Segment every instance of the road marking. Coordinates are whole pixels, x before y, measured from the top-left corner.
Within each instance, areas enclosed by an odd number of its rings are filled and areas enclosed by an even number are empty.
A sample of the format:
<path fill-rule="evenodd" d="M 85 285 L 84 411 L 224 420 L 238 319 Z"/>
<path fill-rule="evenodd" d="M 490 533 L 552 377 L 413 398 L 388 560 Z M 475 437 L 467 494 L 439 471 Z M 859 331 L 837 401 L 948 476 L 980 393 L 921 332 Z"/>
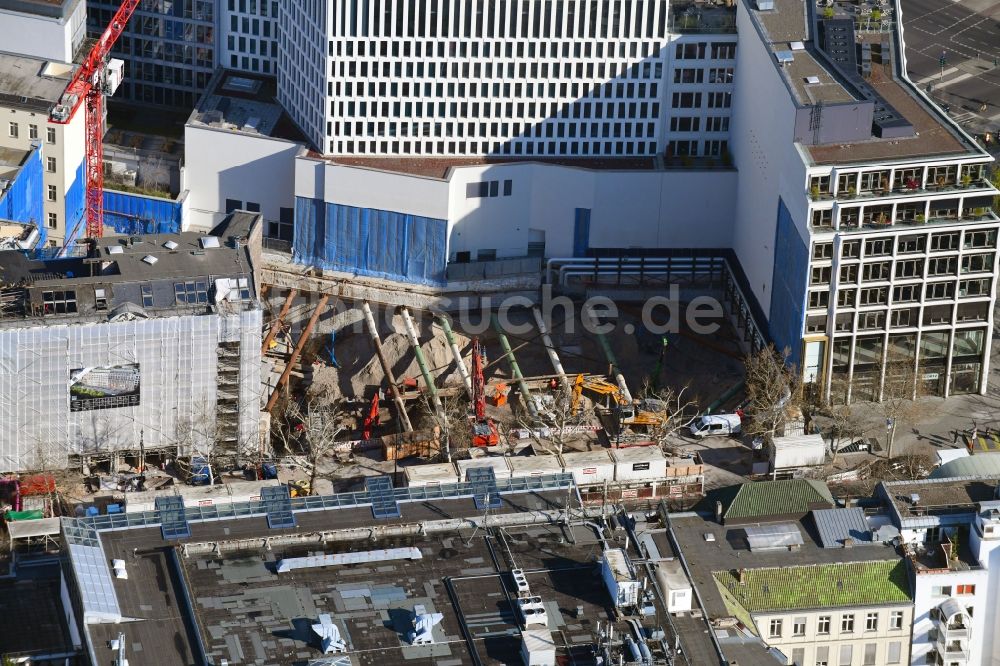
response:
<path fill-rule="evenodd" d="M 919 85 L 923 85 L 935 81 L 939 79 L 943 76 L 947 76 L 955 72 L 959 71 L 957 67 L 949 67 L 944 70 L 943 73 L 937 73 L 933 75 L 925 77 L 915 82 Z"/>

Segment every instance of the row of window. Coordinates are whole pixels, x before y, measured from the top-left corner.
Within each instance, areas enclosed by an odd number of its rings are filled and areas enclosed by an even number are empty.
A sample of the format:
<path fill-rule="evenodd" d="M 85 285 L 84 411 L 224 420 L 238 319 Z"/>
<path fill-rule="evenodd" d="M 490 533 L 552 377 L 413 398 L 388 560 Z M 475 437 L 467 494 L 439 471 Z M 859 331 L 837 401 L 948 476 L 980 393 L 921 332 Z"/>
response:
<path fill-rule="evenodd" d="M 12 138 L 20 138 L 20 126 L 18 122 L 11 121 L 8 126 L 8 135 Z M 28 124 L 28 140 L 35 140 L 39 138 L 38 125 L 34 124 Z M 51 144 L 55 144 L 56 140 L 56 129 L 51 127 L 46 127 L 46 143 Z M 48 158 L 53 160 L 53 167 L 49 171 L 55 172 L 54 163 L 54 158 Z"/>
<path fill-rule="evenodd" d="M 855 632 L 856 614 L 846 613 L 840 616 L 840 634 L 847 634 Z M 817 618 L 816 635 L 830 635 L 833 625 L 833 615 L 824 615 Z M 802 617 L 793 618 L 791 637 L 804 637 L 807 632 L 808 617 Z M 867 612 L 864 618 L 864 632 L 875 631 L 879 630 L 880 612 Z M 768 638 L 784 638 L 784 619 L 777 618 L 770 620 Z M 901 630 L 903 626 L 904 615 L 903 611 L 891 611 L 889 615 L 889 622 L 888 629 L 893 630 Z"/>
<path fill-rule="evenodd" d="M 795 666 L 854 666 L 854 645 L 849 644 L 840 646 L 820 645 L 816 647 L 814 661 L 806 662 L 806 648 L 791 648 L 791 663 Z M 901 641 L 891 641 L 887 645 L 883 664 L 901 664 L 903 657 L 903 647 Z M 862 666 L 874 666 L 879 663 L 878 658 L 878 643 L 865 643 L 862 649 Z"/>
<path fill-rule="evenodd" d="M 553 120 L 584 120 L 597 119 L 656 120 L 659 116 L 660 106 L 658 102 L 632 102 L 606 103 L 577 102 L 570 104 L 539 102 L 502 102 L 454 101 L 446 102 L 418 101 L 412 102 L 339 101 L 331 102 L 330 113 L 335 119 L 356 118 L 383 119 L 396 120 L 434 118 L 457 120 L 494 118 L 517 121 L 526 119 Z"/>
<path fill-rule="evenodd" d="M 374 62 L 353 59 L 344 61 L 338 60 L 330 62 L 330 76 L 336 79 L 348 77 L 364 79 L 425 79 L 433 81 L 449 77 L 460 80 L 481 79 L 504 79 L 512 81 L 520 81 L 528 78 L 550 80 L 603 82 L 611 80 L 642 81 L 647 79 L 657 83 L 662 77 L 662 63 L 637 62 L 627 63 L 581 62 L 527 63 L 523 61 L 501 62 L 497 61 L 481 62 L 458 61 L 450 62 L 420 61 L 421 62 L 380 60 Z M 618 96 L 624 96 L 624 89 L 618 88 Z M 379 91 L 380 96 L 385 95 L 386 91 L 383 86 Z M 604 96 L 612 96 L 611 91 Z"/>
<path fill-rule="evenodd" d="M 673 82 L 676 84 L 700 84 L 704 82 L 706 70 L 708 73 L 708 82 L 711 84 L 725 84 L 732 83 L 734 78 L 734 68 L 730 67 L 724 68 L 682 68 L 674 70 Z"/>
<path fill-rule="evenodd" d="M 837 308 L 871 307 L 954 299 L 957 293 L 959 298 L 981 298 L 990 294 L 993 278 L 976 278 L 958 281 L 957 286 L 955 280 L 898 285 L 891 288 L 887 287 L 837 289 Z M 810 291 L 808 295 L 808 307 L 812 309 L 828 307 L 831 297 L 829 289 Z"/>
<path fill-rule="evenodd" d="M 549 123 L 529 125 L 518 123 L 459 123 L 447 122 L 425 123 L 345 122 L 337 124 L 336 135 L 340 137 L 356 137 L 364 139 L 399 138 L 407 137 L 432 139 L 469 138 L 502 138 L 509 137 L 513 139 L 550 138 L 655 138 L 655 123 Z"/>
<path fill-rule="evenodd" d="M 845 240 L 841 245 L 841 259 L 857 259 L 862 257 L 862 248 L 866 257 L 892 256 L 894 249 L 898 255 L 927 252 L 928 242 L 926 234 L 916 234 L 885 237 L 871 238 L 864 241 L 860 239 Z M 997 229 L 968 229 L 963 232 L 959 231 L 949 231 L 930 234 L 930 252 L 993 248 L 997 247 Z M 834 242 L 821 242 L 813 244 L 812 256 L 814 260 L 832 259 L 834 252 Z"/>
<path fill-rule="evenodd" d="M 484 154 L 501 155 L 577 156 L 649 156 L 657 154 L 656 141 L 537 141 L 515 138 L 505 142 L 473 141 L 350 141 L 332 140 L 328 143 L 331 154 L 371 154 L 386 155 L 413 154 L 480 155 Z M 724 155 L 726 142 L 714 142 L 708 141 L 706 150 L 720 150 L 719 155 Z"/>
<path fill-rule="evenodd" d="M 906 259 L 898 259 L 894 261 L 843 264 L 839 270 L 839 283 L 844 284 L 856 284 L 860 276 L 861 282 L 889 281 L 893 276 L 897 279 L 949 276 L 954 276 L 957 270 L 960 275 L 979 272 L 993 272 L 995 254 L 991 253 L 967 254 L 960 257 L 954 256 Z M 810 285 L 827 285 L 831 283 L 832 273 L 832 266 L 813 266 L 810 273 Z"/>
<path fill-rule="evenodd" d="M 698 116 L 675 116 L 670 118 L 670 132 L 700 132 L 702 118 Z M 704 118 L 705 122 L 705 132 L 729 132 L 730 117 L 726 116 L 709 116 Z"/>
<path fill-rule="evenodd" d="M 672 108 L 702 108 L 703 93 L 699 92 L 673 92 L 671 104 Z M 730 108 L 732 103 L 732 92 L 711 92 L 705 94 L 707 108 Z"/>
<path fill-rule="evenodd" d="M 467 198 L 479 198 L 496 197 L 500 195 L 500 181 L 494 180 L 493 181 L 471 182 L 467 184 Z M 503 181 L 503 196 L 512 196 L 512 180 L 508 179 Z"/>
<path fill-rule="evenodd" d="M 984 164 L 973 164 L 962 166 L 952 164 L 902 168 L 894 170 L 887 169 L 837 174 L 836 186 L 837 197 L 849 196 L 861 193 L 871 194 L 886 193 L 893 191 L 906 191 L 926 188 L 930 189 L 948 187 L 952 187 L 960 183 L 970 183 L 981 180 L 984 176 Z M 831 186 L 833 181 L 830 174 L 810 177 L 809 185 L 811 193 L 824 195 L 832 193 Z"/>
<path fill-rule="evenodd" d="M 486 41 L 442 40 L 438 41 L 405 39 L 370 41 L 342 39 L 328 41 L 328 53 L 330 57 L 368 57 L 439 58 L 506 58 L 515 60 L 546 58 L 563 62 L 569 59 L 594 58 L 599 60 L 648 58 L 658 58 L 662 47 L 658 42 L 614 41 L 535 42 L 517 40 Z M 727 44 L 720 44 L 717 50 L 713 44 L 713 53 L 729 53 L 722 48 Z M 729 44 L 733 50 L 730 59 L 735 55 L 735 44 Z M 647 69 L 651 64 L 645 61 L 642 66 Z"/>
<path fill-rule="evenodd" d="M 666 152 L 667 157 L 723 157 L 728 155 L 728 141 L 724 140 L 707 140 L 703 142 L 698 140 L 672 140 L 667 143 Z"/>

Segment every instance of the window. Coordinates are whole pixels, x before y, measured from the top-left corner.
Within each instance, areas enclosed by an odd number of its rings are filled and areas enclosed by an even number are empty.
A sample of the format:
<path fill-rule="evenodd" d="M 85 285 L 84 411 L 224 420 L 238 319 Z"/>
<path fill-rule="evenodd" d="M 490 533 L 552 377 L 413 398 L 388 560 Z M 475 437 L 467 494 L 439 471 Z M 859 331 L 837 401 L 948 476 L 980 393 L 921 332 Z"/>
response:
<path fill-rule="evenodd" d="M 833 243 L 817 243 L 813 245 L 813 259 L 828 259 L 833 257 Z"/>
<path fill-rule="evenodd" d="M 95 288 L 95 309 L 100 311 L 107 310 L 107 301 L 105 289 L 101 288 Z"/>
<path fill-rule="evenodd" d="M 811 273 L 810 284 L 815 285 L 829 284 L 831 279 L 831 274 L 832 268 L 829 266 L 818 266 L 811 269 Z"/>
<path fill-rule="evenodd" d="M 897 641 L 892 641 L 888 645 L 886 660 L 886 664 L 899 664 L 901 661 L 901 642 Z"/>
<path fill-rule="evenodd" d="M 927 283 L 925 300 L 940 300 L 953 298 L 955 293 L 955 284 L 952 282 L 939 282 L 935 283 Z"/>
<path fill-rule="evenodd" d="M 961 271 L 963 274 L 970 273 L 992 271 L 994 260 L 994 256 L 991 252 L 984 254 L 965 255 L 962 259 Z"/>
<path fill-rule="evenodd" d="M 912 285 L 902 285 L 894 287 L 893 292 L 893 303 L 900 303 L 917 302 L 920 298 L 921 285 L 917 284 Z"/>
<path fill-rule="evenodd" d="M 728 92 L 713 92 L 708 94 L 708 108 L 727 108 L 731 107 L 732 93 Z"/>
<path fill-rule="evenodd" d="M 866 614 L 865 631 L 878 631 L 878 612 L 871 612 Z"/>
<path fill-rule="evenodd" d="M 800 637 L 805 635 L 806 631 L 806 617 L 795 617 L 793 623 L 793 636 Z"/>
<path fill-rule="evenodd" d="M 914 309 L 904 309 L 902 310 L 895 310 L 891 312 L 891 327 L 907 327 L 915 324 L 915 318 L 913 317 Z"/>
<path fill-rule="evenodd" d="M 488 180 L 483 182 L 475 182 L 467 184 L 467 198 L 485 198 L 489 196 L 489 184 Z"/>
<path fill-rule="evenodd" d="M 503 181 L 504 184 L 503 189 L 503 196 L 512 196 L 512 180 L 508 179 Z"/>
<path fill-rule="evenodd" d="M 260 205 L 259 203 L 247 201 L 245 209 L 250 212 L 255 212 L 260 213 Z"/>
<path fill-rule="evenodd" d="M 891 262 L 877 262 L 864 265 L 862 271 L 862 281 L 865 282 L 888 280 L 890 276 L 890 272 Z"/>
<path fill-rule="evenodd" d="M 701 93 L 683 92 L 675 92 L 672 96 L 672 108 L 693 108 L 701 106 Z"/>
<path fill-rule="evenodd" d="M 14 122 L 9 122 L 9 136 L 12 138 L 18 138 L 19 132 L 18 124 Z"/>
<path fill-rule="evenodd" d="M 951 596 L 952 586 L 932 586 L 932 596 L 939 597 L 943 596 L 946 597 Z"/>
<path fill-rule="evenodd" d="M 808 308 L 824 308 L 828 306 L 829 302 L 829 291 L 811 291 L 809 293 Z"/>
<path fill-rule="evenodd" d="M 860 293 L 861 297 L 860 306 L 882 305 L 886 304 L 888 300 L 888 287 L 878 287 L 876 288 L 870 288 L 862 289 Z"/>
<path fill-rule="evenodd" d="M 711 59 L 731 59 L 735 58 L 735 54 L 736 44 L 732 43 L 711 43 Z"/>
<path fill-rule="evenodd" d="M 52 173 L 56 172 L 56 157 L 46 157 L 46 168 L 47 172 Z"/>
<path fill-rule="evenodd" d="M 841 632 L 846 633 L 850 633 L 854 631 L 854 626 L 855 618 L 854 614 L 844 614 L 841 619 Z"/>
<path fill-rule="evenodd" d="M 46 128 L 46 142 L 49 144 L 54 144 L 56 141 L 56 132 L 55 128 Z"/>
<path fill-rule="evenodd" d="M 769 626 L 769 637 L 774 638 L 780 638 L 782 635 L 782 625 L 783 621 L 780 619 L 771 619 Z"/>
<path fill-rule="evenodd" d="M 815 662 L 816 666 L 829 666 L 829 646 L 818 646 L 816 649 L 816 655 Z"/>
<path fill-rule="evenodd" d="M 239 210 L 243 209 L 243 203 L 241 200 L 229 199 L 227 198 L 225 202 L 226 212 L 227 214 Z"/>
<path fill-rule="evenodd" d="M 975 297 L 988 296 L 991 288 L 991 278 L 982 278 L 980 279 L 962 280 L 959 284 L 959 297 Z"/>
<path fill-rule="evenodd" d="M 51 202 L 56 201 L 57 197 L 57 189 L 55 185 L 47 185 L 47 200 Z"/>
<path fill-rule="evenodd" d="M 906 260 L 897 261 L 895 269 L 895 274 L 896 278 L 917 278 L 923 276 L 923 259 L 910 259 Z"/>
<path fill-rule="evenodd" d="M 849 264 L 847 265 L 842 265 L 840 269 L 840 283 L 854 284 L 857 283 L 858 277 L 858 264 Z"/>
<path fill-rule="evenodd" d="M 893 244 L 893 238 L 877 238 L 865 242 L 865 254 L 867 257 L 876 256 L 886 256 L 892 254 Z"/>
<path fill-rule="evenodd" d="M 814 228 L 832 227 L 832 209 L 818 209 L 813 211 L 812 214 L 811 226 Z"/>
<path fill-rule="evenodd" d="M 851 666 L 853 659 L 853 645 L 842 645 L 840 648 L 840 657 L 839 662 L 840 666 Z"/>
<path fill-rule="evenodd" d="M 929 259 L 928 266 L 928 276 L 954 275 L 957 267 L 957 257 L 937 257 Z"/>
<path fill-rule="evenodd" d="M 903 621 L 904 615 L 903 611 L 893 611 L 890 613 L 889 630 L 898 630 L 902 629 L 903 625 Z"/>
<path fill-rule="evenodd" d="M 51 213 L 51 211 L 48 215 L 48 227 L 52 229 L 57 228 L 58 222 L 58 217 L 56 213 Z"/>
<path fill-rule="evenodd" d="M 859 330 L 875 330 L 884 328 L 885 316 L 885 311 L 878 311 L 876 312 L 862 312 L 859 316 L 858 326 Z"/>
<path fill-rule="evenodd" d="M 29 124 L 29 139 L 34 140 L 38 138 L 38 126 L 33 124 Z"/>
<path fill-rule="evenodd" d="M 956 595 L 975 595 L 975 585 L 967 584 L 962 585 L 956 585 Z"/>
<path fill-rule="evenodd" d="M 817 624 L 817 634 L 822 635 L 826 635 L 830 634 L 831 624 L 831 616 L 827 615 L 828 616 L 819 616 Z"/>
<path fill-rule="evenodd" d="M 805 648 L 793 648 L 792 653 L 792 663 L 796 666 L 805 666 Z"/>
<path fill-rule="evenodd" d="M 495 197 L 499 196 L 499 181 L 489 181 L 489 197 Z"/>
<path fill-rule="evenodd" d="M 903 236 L 899 238 L 898 251 L 900 254 L 915 253 L 923 252 L 925 250 L 926 242 L 925 236 L 919 235 L 915 236 Z"/>
<path fill-rule="evenodd" d="M 992 248 L 996 247 L 996 230 L 978 230 L 976 231 L 967 231 L 965 235 L 964 249 L 979 248 Z"/>
<path fill-rule="evenodd" d="M 837 303 L 838 307 L 847 308 L 851 308 L 855 306 L 857 291 L 856 289 L 846 289 L 842 290 L 838 290 L 838 299 Z"/>
<path fill-rule="evenodd" d="M 185 282 L 175 283 L 175 298 L 177 304 L 204 304 L 208 303 L 207 283 L 203 281 L 189 281 Z"/>
<path fill-rule="evenodd" d="M 43 309 L 44 314 L 72 314 L 77 312 L 76 294 L 74 290 L 68 290 L 66 291 L 47 291 L 42 293 Z"/>
<path fill-rule="evenodd" d="M 863 662 L 862 661 L 863 666 L 875 666 L 876 663 L 877 643 L 867 643 L 864 645 Z"/>
<path fill-rule="evenodd" d="M 856 258 L 860 257 L 860 249 L 861 245 L 859 240 L 855 240 L 851 241 L 845 241 L 842 245 L 841 254 L 842 258 Z"/>
<path fill-rule="evenodd" d="M 152 288 L 150 284 L 146 283 L 141 285 L 141 291 L 142 307 L 148 308 L 153 306 L 153 301 Z"/>
<path fill-rule="evenodd" d="M 959 232 L 945 232 L 931 235 L 931 251 L 939 251 L 956 250 L 959 246 Z"/>

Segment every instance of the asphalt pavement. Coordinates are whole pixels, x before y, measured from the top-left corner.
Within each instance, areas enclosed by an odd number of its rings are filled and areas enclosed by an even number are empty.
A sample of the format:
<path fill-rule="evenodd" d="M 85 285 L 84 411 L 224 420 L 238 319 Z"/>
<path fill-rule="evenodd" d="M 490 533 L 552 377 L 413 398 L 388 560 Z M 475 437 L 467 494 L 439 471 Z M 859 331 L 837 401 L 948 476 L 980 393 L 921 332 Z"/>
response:
<path fill-rule="evenodd" d="M 934 99 L 949 108 L 949 113 L 971 133 L 996 132 L 1000 125 L 1000 0 L 901 0 L 902 16 L 908 75 L 913 82 L 927 90 Z"/>

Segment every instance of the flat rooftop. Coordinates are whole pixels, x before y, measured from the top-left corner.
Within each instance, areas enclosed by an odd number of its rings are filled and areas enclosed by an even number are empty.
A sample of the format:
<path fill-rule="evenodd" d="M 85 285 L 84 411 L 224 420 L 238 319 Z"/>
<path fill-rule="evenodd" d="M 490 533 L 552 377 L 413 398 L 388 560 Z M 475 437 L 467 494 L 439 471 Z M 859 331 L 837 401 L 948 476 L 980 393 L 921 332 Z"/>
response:
<path fill-rule="evenodd" d="M 47 113 L 60 99 L 76 67 L 23 56 L 4 53 L 0 53 L 0 105 L 38 111 Z"/>
<path fill-rule="evenodd" d="M 337 164 L 440 179 L 446 179 L 451 167 L 462 167 L 524 163 L 534 163 L 600 170 L 651 170 L 657 167 L 654 157 L 610 158 L 547 158 L 535 156 L 511 157 L 425 158 L 403 157 L 360 157 L 322 156 L 316 153 L 310 153 L 312 157 L 321 158 Z"/>
<path fill-rule="evenodd" d="M 812 565 L 828 565 L 875 561 L 898 561 L 902 558 L 892 546 L 879 545 L 844 549 L 822 548 L 817 539 L 811 517 L 806 517 L 796 523 L 805 543 L 794 550 L 781 550 L 751 551 L 747 545 L 745 528 L 741 526 L 728 527 L 696 514 L 680 514 L 670 518 L 680 550 L 684 555 L 703 600 L 709 619 L 713 620 L 732 616 L 716 584 L 715 573 L 736 571 L 740 569 L 777 568 Z M 706 535 L 711 535 L 714 540 L 706 541 Z"/>
<path fill-rule="evenodd" d="M 306 141 L 284 112 L 283 108 L 276 100 L 276 78 L 267 76 L 219 69 L 187 120 L 187 125 L 210 127 L 244 134 L 278 138 L 301 142 Z"/>
<path fill-rule="evenodd" d="M 965 477 L 964 478 L 930 479 L 914 481 L 882 482 L 879 492 L 883 499 L 889 502 L 891 508 L 901 519 L 948 514 L 975 512 L 977 503 L 991 501 L 997 498 L 996 492 L 1000 479 L 977 477 Z"/>

